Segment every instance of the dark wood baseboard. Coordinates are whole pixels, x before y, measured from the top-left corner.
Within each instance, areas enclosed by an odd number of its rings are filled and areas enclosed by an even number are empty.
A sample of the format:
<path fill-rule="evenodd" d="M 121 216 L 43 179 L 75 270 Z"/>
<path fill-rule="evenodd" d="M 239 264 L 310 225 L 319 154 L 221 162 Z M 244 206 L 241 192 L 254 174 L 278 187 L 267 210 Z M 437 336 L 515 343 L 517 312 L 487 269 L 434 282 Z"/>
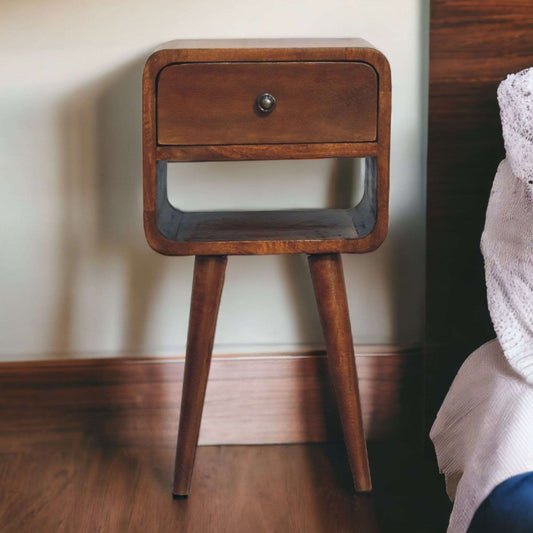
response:
<path fill-rule="evenodd" d="M 126 446 L 175 445 L 184 358 L 122 358 L 61 360 L 6 363 L 0 364 L 0 450 L 13 447 L 18 450 L 40 443 L 44 445 L 84 438 L 101 443 Z M 273 354 L 215 357 L 212 362 L 200 438 L 200 444 L 250 444 L 316 442 L 341 439 L 341 434 L 327 372 L 327 360 L 323 352 L 286 355 Z M 384 440 L 399 431 L 416 431 L 420 424 L 422 354 L 420 350 L 394 347 L 378 347 L 356 357 L 367 439 Z"/>

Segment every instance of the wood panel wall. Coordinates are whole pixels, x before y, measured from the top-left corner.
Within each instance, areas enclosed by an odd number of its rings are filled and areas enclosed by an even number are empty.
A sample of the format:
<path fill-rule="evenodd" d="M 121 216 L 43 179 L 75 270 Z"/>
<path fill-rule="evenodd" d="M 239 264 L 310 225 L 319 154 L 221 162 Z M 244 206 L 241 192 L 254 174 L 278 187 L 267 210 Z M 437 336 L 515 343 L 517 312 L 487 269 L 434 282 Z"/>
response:
<path fill-rule="evenodd" d="M 431 422 L 459 366 L 470 353 L 485 341 L 495 336 L 487 309 L 483 264 L 479 246 L 490 189 L 499 161 L 505 157 L 496 94 L 497 84 L 509 74 L 533 65 L 533 2 L 529 0 L 432 0 L 430 22 L 429 128 L 428 149 L 427 222 L 427 290 L 426 325 L 427 421 Z"/>

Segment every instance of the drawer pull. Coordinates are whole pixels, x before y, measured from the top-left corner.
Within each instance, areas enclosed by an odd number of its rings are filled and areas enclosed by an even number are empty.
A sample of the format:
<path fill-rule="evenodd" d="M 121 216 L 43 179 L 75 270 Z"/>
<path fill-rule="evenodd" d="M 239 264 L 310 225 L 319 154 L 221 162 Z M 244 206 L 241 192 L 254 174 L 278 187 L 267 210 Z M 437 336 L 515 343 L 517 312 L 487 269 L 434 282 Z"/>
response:
<path fill-rule="evenodd" d="M 264 93 L 257 97 L 256 101 L 257 107 L 259 111 L 266 114 L 270 113 L 274 110 L 276 103 L 275 97 L 268 93 Z"/>

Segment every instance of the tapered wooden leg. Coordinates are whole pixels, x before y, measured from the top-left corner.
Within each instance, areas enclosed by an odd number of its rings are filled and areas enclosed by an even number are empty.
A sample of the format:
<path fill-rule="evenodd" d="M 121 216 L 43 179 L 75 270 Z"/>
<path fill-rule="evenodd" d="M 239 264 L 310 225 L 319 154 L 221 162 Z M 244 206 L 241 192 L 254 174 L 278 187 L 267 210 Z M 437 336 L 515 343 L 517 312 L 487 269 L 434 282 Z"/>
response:
<path fill-rule="evenodd" d="M 356 491 L 361 492 L 368 492 L 372 490 L 366 445 L 362 421 L 362 417 L 350 321 L 343 272 L 340 254 L 320 254 L 309 256 L 310 269 L 327 347 L 329 368 L 333 383 L 349 461 Z"/>
<path fill-rule="evenodd" d="M 177 496 L 185 496 L 189 494 L 205 395 L 213 346 L 218 312 L 227 260 L 226 256 L 196 256 L 195 261 L 184 376 L 176 456 L 173 493 Z"/>

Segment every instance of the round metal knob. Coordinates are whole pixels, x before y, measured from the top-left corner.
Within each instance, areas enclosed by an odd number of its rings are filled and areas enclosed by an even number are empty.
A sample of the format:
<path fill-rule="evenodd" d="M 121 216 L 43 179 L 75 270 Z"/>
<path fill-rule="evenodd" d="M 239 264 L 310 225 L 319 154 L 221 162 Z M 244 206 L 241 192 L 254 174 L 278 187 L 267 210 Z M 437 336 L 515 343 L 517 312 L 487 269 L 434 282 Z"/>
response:
<path fill-rule="evenodd" d="M 271 94 L 267 93 L 262 93 L 257 99 L 256 103 L 259 111 L 266 114 L 270 113 L 274 110 L 276 103 L 276 99 Z"/>

